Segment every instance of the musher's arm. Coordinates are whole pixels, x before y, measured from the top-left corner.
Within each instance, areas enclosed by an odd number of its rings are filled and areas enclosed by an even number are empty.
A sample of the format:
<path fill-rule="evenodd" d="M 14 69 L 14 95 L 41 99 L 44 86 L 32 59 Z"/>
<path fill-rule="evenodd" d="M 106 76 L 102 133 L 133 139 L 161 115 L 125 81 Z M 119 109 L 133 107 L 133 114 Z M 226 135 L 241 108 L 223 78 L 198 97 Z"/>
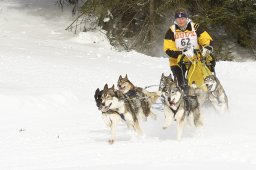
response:
<path fill-rule="evenodd" d="M 174 58 L 178 58 L 178 56 L 182 54 L 182 51 L 179 51 L 176 47 L 175 41 L 174 34 L 170 28 L 166 33 L 165 35 L 164 44 L 164 50 L 166 54 L 170 57 Z"/>
<path fill-rule="evenodd" d="M 199 46 L 200 44 L 203 48 L 204 47 L 212 53 L 213 51 L 213 41 L 210 35 L 205 31 L 197 24 L 195 24 L 195 25 L 196 32 L 198 36 L 198 40 Z M 215 60 L 213 55 L 209 55 L 209 57 L 207 57 L 207 62 L 211 64 L 209 64 L 209 69 L 213 72 L 214 72 L 214 68 L 216 64 Z"/>
<path fill-rule="evenodd" d="M 211 46 L 212 48 L 213 44 L 213 41 L 210 35 L 205 31 L 197 24 L 194 25 L 196 26 L 194 26 L 198 37 L 198 41 L 199 45 L 203 46 L 203 47 L 207 46 Z"/>
<path fill-rule="evenodd" d="M 174 33 L 171 29 L 171 27 L 166 33 L 164 40 L 164 50 L 166 54 L 170 57 L 169 60 L 170 66 L 173 66 L 178 64 L 178 61 L 176 61 L 180 59 L 177 59 L 178 57 L 182 55 L 182 51 L 179 51 L 176 46 L 175 42 Z"/>

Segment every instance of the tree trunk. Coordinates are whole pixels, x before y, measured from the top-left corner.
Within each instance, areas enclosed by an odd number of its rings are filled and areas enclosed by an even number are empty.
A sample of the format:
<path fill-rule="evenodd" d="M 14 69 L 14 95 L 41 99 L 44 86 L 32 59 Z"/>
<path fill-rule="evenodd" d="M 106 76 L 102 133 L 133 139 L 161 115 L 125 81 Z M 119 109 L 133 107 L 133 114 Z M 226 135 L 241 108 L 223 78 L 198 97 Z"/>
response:
<path fill-rule="evenodd" d="M 150 0 L 149 9 L 149 41 L 152 42 L 154 38 L 154 0 Z"/>

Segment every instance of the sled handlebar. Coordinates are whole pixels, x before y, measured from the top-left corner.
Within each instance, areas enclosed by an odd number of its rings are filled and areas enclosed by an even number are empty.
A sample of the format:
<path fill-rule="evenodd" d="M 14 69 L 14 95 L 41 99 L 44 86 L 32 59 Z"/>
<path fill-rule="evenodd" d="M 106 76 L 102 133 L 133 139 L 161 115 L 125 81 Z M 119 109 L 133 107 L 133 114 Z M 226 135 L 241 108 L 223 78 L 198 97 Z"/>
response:
<path fill-rule="evenodd" d="M 183 54 L 178 64 L 180 65 L 181 63 L 184 64 L 191 64 L 191 61 L 183 61 L 186 56 L 186 55 Z M 199 53 L 201 53 L 201 50 L 199 49 L 194 49 L 194 54 L 197 55 Z"/>

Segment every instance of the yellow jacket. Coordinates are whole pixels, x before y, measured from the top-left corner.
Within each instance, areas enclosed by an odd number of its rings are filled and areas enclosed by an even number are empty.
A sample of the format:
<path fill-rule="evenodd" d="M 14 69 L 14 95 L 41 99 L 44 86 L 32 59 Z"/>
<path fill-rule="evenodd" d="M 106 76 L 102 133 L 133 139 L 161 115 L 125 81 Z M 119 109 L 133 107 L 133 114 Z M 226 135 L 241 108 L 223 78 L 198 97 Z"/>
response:
<path fill-rule="evenodd" d="M 179 51 L 177 47 L 176 48 L 175 39 L 174 30 L 175 28 L 175 32 L 184 32 L 184 33 L 193 31 L 192 30 L 192 27 L 194 27 L 195 33 L 196 31 L 199 46 L 213 45 L 212 44 L 212 39 L 209 34 L 205 31 L 201 29 L 198 24 L 192 23 L 194 22 L 189 22 L 185 31 L 181 31 L 181 30 L 178 25 L 175 24 L 171 26 L 167 32 L 166 33 L 164 40 L 164 50 L 169 57 L 170 57 L 169 60 L 170 66 L 178 65 L 177 64 L 177 59 L 181 54 L 182 56 L 182 51 Z"/>

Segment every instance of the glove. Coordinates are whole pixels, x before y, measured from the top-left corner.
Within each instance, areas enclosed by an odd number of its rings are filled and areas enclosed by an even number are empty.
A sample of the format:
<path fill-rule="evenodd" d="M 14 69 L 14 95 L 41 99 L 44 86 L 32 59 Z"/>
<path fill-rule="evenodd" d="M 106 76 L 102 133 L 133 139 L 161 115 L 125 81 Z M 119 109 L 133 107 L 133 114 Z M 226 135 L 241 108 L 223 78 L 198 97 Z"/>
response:
<path fill-rule="evenodd" d="M 194 51 L 193 47 L 189 47 L 191 48 L 184 49 L 182 52 L 182 54 L 188 57 L 188 58 L 192 58 L 194 55 Z"/>
<path fill-rule="evenodd" d="M 213 47 L 211 46 L 206 46 L 202 48 L 202 56 L 207 56 L 213 52 Z"/>

